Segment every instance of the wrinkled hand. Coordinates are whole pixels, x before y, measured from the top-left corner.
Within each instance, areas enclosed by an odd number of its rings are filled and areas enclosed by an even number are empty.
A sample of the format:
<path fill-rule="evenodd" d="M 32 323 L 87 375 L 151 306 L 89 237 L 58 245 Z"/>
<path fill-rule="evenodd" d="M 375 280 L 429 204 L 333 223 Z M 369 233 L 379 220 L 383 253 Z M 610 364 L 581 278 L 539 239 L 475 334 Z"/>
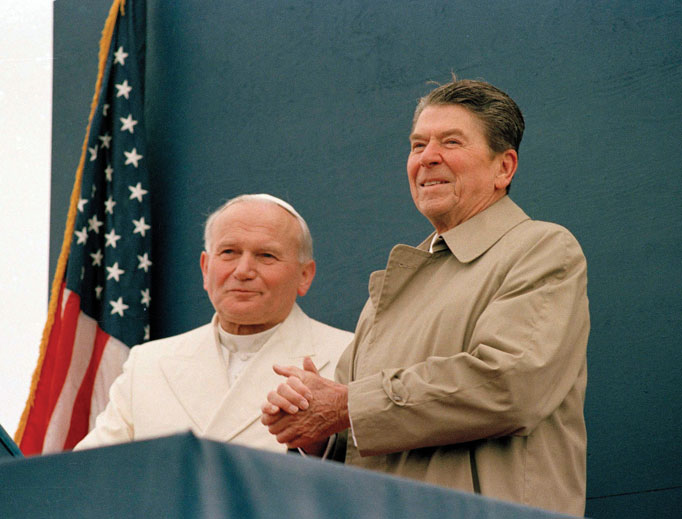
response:
<path fill-rule="evenodd" d="M 313 398 L 313 394 L 303 381 L 293 370 L 302 371 L 292 366 L 288 367 L 283 367 L 276 365 L 272 369 L 277 373 L 287 377 L 286 381 L 280 384 L 276 391 L 272 391 L 268 394 L 266 403 L 261 406 L 261 409 L 264 414 L 275 416 L 282 412 L 290 414 L 295 414 L 300 410 L 305 410 L 309 408 L 309 403 Z M 315 375 L 320 375 L 313 362 L 309 357 L 305 357 L 303 363 L 303 371 L 307 371 Z"/>
<path fill-rule="evenodd" d="M 347 407 L 348 391 L 346 386 L 320 376 L 311 358 L 304 358 L 303 369 L 292 366 L 283 367 L 276 365 L 272 367 L 277 374 L 287 377 L 286 381 L 279 385 L 276 391 L 271 391 L 268 395 L 268 400 L 261 408 L 262 412 L 261 421 L 276 438 L 279 443 L 286 443 L 289 448 L 300 447 L 308 451 L 317 452 L 326 442 L 329 436 L 350 426 Z"/>

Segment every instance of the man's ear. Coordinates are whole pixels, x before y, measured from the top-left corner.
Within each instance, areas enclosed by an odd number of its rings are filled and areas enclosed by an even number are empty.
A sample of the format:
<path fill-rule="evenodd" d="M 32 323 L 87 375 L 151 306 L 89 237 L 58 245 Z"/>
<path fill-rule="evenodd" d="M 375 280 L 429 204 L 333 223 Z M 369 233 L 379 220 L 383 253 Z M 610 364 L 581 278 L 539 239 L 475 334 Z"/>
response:
<path fill-rule="evenodd" d="M 506 190 L 507 186 L 511 183 L 513 177 L 517 169 L 518 163 L 518 155 L 516 151 L 512 149 L 508 149 L 501 153 L 499 159 L 500 160 L 498 172 L 495 178 L 495 188 L 498 190 Z"/>
<path fill-rule="evenodd" d="M 314 260 L 310 260 L 302 265 L 302 270 L 300 280 L 298 286 L 297 292 L 298 296 L 303 296 L 306 294 L 310 287 L 314 278 L 316 270 L 316 265 Z"/>
<path fill-rule="evenodd" d="M 209 261 L 208 255 L 206 251 L 202 251 L 201 255 L 200 256 L 200 267 L 202 272 L 203 282 L 203 286 L 206 291 L 207 288 L 207 277 L 208 259 Z"/>

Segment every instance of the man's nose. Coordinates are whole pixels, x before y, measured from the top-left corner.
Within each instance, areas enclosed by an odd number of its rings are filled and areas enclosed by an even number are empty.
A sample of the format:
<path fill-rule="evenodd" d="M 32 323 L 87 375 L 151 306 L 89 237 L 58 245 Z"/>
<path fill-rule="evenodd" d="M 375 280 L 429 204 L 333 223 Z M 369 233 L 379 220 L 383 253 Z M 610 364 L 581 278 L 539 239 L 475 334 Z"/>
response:
<path fill-rule="evenodd" d="M 442 157 L 440 151 L 440 147 L 438 143 L 432 140 L 430 140 L 426 145 L 422 152 L 420 156 L 420 162 L 422 166 L 427 167 L 439 164 L 442 162 Z"/>
<path fill-rule="evenodd" d="M 255 264 L 254 262 L 255 258 L 251 254 L 247 253 L 242 253 L 233 272 L 233 274 L 236 278 L 241 280 L 254 278 L 255 274 Z"/>

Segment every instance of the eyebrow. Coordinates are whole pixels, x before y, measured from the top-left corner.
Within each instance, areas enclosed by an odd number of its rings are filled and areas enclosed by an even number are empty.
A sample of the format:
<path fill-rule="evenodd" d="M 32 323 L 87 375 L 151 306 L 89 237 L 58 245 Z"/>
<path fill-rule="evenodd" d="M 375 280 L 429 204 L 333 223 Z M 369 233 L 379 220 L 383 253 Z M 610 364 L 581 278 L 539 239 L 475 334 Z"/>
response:
<path fill-rule="evenodd" d="M 285 248 L 280 244 L 272 241 L 264 243 L 259 246 L 253 249 L 259 252 L 271 252 L 275 253 L 282 254 Z M 219 250 L 227 248 L 237 248 L 241 249 L 244 247 L 235 241 L 227 239 L 216 242 L 216 249 Z"/>
<path fill-rule="evenodd" d="M 435 135 L 440 138 L 448 136 L 456 135 L 464 138 L 465 134 L 461 129 L 457 128 L 449 128 Z M 426 137 L 424 135 L 417 133 L 412 133 L 409 137 L 409 141 L 418 140 L 426 140 Z"/>

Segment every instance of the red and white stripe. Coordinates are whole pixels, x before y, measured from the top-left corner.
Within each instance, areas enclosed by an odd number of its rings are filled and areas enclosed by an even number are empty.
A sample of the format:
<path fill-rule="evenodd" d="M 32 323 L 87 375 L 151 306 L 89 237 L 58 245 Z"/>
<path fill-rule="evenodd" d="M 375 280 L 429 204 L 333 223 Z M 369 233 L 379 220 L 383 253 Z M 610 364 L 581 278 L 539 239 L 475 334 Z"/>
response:
<path fill-rule="evenodd" d="M 56 452 L 71 449 L 81 440 L 94 425 L 95 418 L 107 405 L 109 386 L 120 373 L 129 352 L 129 348 L 100 329 L 96 321 L 81 311 L 79 295 L 69 290 L 62 283 L 57 311 L 47 347 L 38 385 L 35 391 L 34 405 L 30 411 L 20 446 L 25 455 Z"/>

